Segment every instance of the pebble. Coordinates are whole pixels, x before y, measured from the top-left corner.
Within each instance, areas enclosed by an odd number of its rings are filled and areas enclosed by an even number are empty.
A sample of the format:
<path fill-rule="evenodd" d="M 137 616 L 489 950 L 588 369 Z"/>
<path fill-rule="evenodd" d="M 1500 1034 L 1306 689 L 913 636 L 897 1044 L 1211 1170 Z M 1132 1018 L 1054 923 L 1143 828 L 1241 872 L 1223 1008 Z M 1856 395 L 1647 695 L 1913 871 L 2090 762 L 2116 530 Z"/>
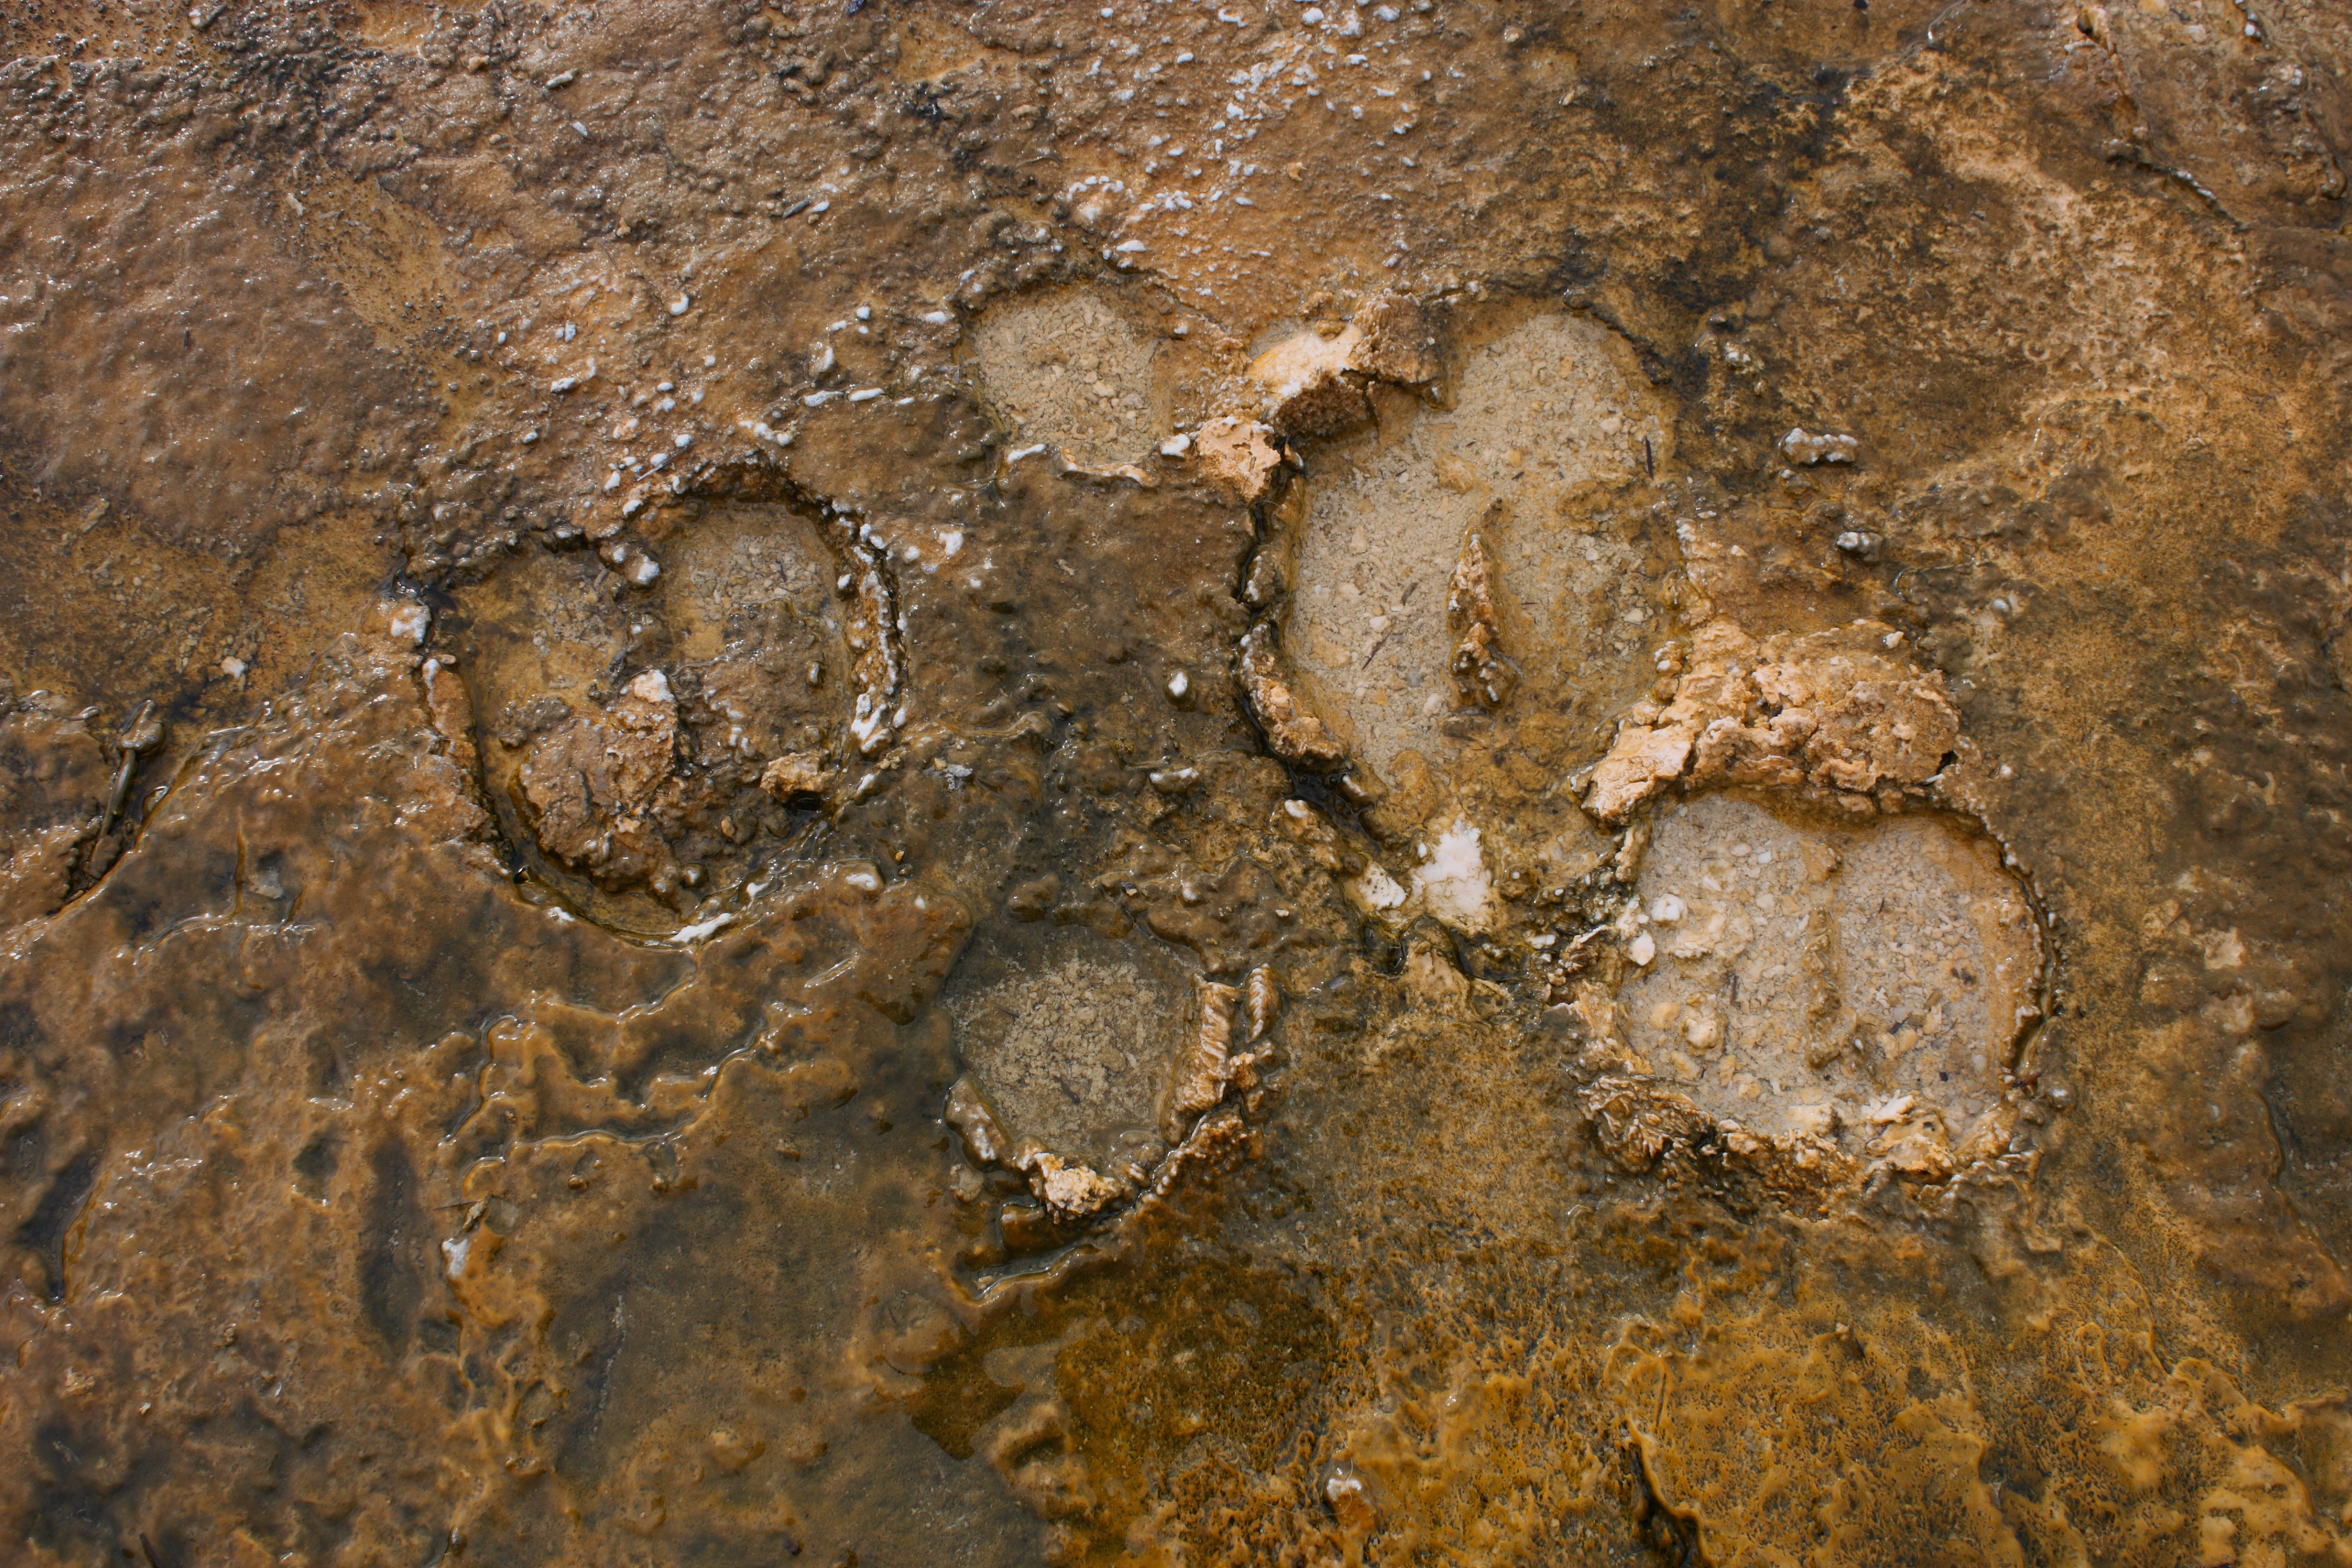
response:
<path fill-rule="evenodd" d="M 1780 441 L 1781 451 L 1792 462 L 1811 467 L 1825 462 L 1832 464 L 1853 464 L 1858 455 L 1858 440 L 1850 435 L 1825 433 L 1810 435 L 1801 427 L 1791 429 Z"/>

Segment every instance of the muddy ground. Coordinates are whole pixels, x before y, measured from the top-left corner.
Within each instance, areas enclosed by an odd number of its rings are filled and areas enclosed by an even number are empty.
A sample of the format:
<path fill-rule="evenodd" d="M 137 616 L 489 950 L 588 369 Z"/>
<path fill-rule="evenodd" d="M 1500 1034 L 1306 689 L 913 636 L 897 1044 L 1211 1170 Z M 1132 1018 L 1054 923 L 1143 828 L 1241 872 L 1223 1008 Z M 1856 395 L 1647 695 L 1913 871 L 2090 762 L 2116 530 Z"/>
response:
<path fill-rule="evenodd" d="M 18 0 L 0 13 L 0 1555 L 29 1563 L 2284 1563 L 2352 1562 L 2352 236 L 2346 231 L 2352 17 L 2310 0 L 1560 4 L 984 0 L 450 6 Z"/>

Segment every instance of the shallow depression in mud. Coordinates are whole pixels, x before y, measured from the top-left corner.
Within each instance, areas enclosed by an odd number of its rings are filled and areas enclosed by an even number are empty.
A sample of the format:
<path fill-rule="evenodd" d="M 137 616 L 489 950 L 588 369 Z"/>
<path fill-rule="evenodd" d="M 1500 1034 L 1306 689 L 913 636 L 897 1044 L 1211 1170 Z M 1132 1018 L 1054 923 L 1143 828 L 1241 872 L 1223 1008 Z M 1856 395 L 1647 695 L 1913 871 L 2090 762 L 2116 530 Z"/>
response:
<path fill-rule="evenodd" d="M 1920 816 L 1864 829 L 1805 829 L 1735 797 L 1711 795 L 1660 813 L 1637 884 L 1636 974 L 1618 994 L 1631 1046 L 1710 1115 L 1775 1138 L 1801 1133 L 1835 1141 L 1851 1155 L 1896 1155 L 1904 1169 L 1941 1173 L 2006 1149 L 2011 1125 L 2002 1102 L 2021 1031 L 2041 1016 L 2042 937 L 2030 905 L 2000 866 L 1999 846 Z"/>
<path fill-rule="evenodd" d="M 1447 380 L 1444 407 L 1409 397 L 1384 400 L 1372 433 L 1319 451 L 1297 545 L 1297 584 L 1284 644 L 1359 755 L 1386 775 L 1407 750 L 1444 773 L 1462 737 L 1447 721 L 1502 704 L 1500 687 L 1483 698 L 1475 668 L 1455 669 L 1470 592 L 1491 602 L 1496 649 L 1532 707 L 1579 704 L 1589 713 L 1611 710 L 1650 679 L 1645 653 L 1663 613 L 1643 574 L 1643 555 L 1595 516 L 1612 488 L 1670 454 L 1654 398 L 1615 336 L 1587 318 L 1538 313 L 1465 349 Z M 1484 584 L 1457 586 L 1465 553 L 1475 549 Z"/>

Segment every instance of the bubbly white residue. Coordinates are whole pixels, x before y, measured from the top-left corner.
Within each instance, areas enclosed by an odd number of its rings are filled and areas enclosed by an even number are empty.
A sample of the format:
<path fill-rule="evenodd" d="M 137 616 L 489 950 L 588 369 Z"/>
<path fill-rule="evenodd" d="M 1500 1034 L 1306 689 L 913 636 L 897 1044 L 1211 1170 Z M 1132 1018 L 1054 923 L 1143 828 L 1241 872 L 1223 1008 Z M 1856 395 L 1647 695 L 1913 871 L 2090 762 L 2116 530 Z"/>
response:
<path fill-rule="evenodd" d="M 730 912 L 722 912 L 708 920 L 681 927 L 670 939 L 675 945 L 683 946 L 706 940 L 719 931 L 735 921 L 735 915 Z"/>
<path fill-rule="evenodd" d="M 1492 917 L 1492 882 L 1480 850 L 1480 831 L 1465 818 L 1458 818 L 1440 835 L 1426 861 L 1413 871 L 1414 886 L 1431 914 L 1444 922 L 1467 930 L 1484 929 Z"/>

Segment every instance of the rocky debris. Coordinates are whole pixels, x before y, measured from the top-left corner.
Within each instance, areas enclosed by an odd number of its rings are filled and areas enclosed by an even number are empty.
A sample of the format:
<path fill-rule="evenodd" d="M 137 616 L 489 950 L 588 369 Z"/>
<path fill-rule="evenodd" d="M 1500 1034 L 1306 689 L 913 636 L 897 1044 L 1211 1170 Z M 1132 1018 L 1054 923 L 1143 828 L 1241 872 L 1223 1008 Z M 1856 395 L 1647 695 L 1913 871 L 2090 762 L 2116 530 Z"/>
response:
<path fill-rule="evenodd" d="M 1366 386 L 1374 380 L 1414 385 L 1432 382 L 1443 372 L 1437 336 L 1425 309 L 1409 297 L 1386 291 L 1368 300 L 1345 325 L 1328 321 L 1286 333 L 1252 360 L 1248 374 L 1264 390 L 1265 419 L 1292 437 L 1328 437 L 1364 422 L 1371 414 Z"/>
<path fill-rule="evenodd" d="M 1054 1219 L 1066 1223 L 1090 1217 L 1129 1194 L 1129 1189 L 1082 1163 L 1070 1161 L 1047 1151 L 1031 1148 L 1019 1159 L 1018 1167 L 1031 1174 L 1033 1191 Z"/>
<path fill-rule="evenodd" d="M 1329 339 L 1310 329 L 1290 333 L 1253 361 L 1248 373 L 1265 390 L 1265 416 L 1275 428 L 1294 438 L 1329 437 L 1362 423 L 1370 417 L 1370 404 L 1360 379 L 1348 374 L 1356 335 L 1352 328 Z"/>
<path fill-rule="evenodd" d="M 1760 642 L 1729 621 L 1717 620 L 1697 632 L 1671 703 L 1636 703 L 1610 752 L 1591 772 L 1585 796 L 1587 808 L 1604 820 L 1621 822 L 1633 807 L 1678 777 L 1691 789 L 1720 784 L 1800 789 L 1854 815 L 1871 816 L 1885 791 L 1920 795 L 1959 745 L 1958 718 L 1939 672 L 1923 669 L 1889 653 L 1901 635 L 1875 621 L 1797 637 L 1779 633 Z"/>
<path fill-rule="evenodd" d="M 1662 784 L 1679 776 L 1687 763 L 1698 727 L 1687 722 L 1658 726 L 1635 721 L 1624 724 L 1609 753 L 1593 769 L 1586 797 L 1586 808 L 1603 821 L 1618 822 Z"/>
<path fill-rule="evenodd" d="M 1464 699 L 1491 711 L 1503 706 L 1517 681 L 1517 667 L 1501 652 L 1499 617 L 1496 607 L 1486 548 L 1479 533 L 1473 531 L 1465 536 L 1461 558 L 1450 580 L 1447 604 L 1448 626 L 1457 639 L 1451 662 L 1451 673 Z"/>
<path fill-rule="evenodd" d="M 1345 884 L 1347 895 L 1360 913 L 1399 924 L 1407 918 L 1410 895 L 1406 888 L 1378 862 L 1370 862 L 1360 874 Z"/>
<path fill-rule="evenodd" d="M 646 816 L 671 774 L 678 727 L 676 702 L 666 677 L 658 670 L 641 673 L 600 713 L 571 714 L 533 738 L 517 775 L 520 802 L 541 847 L 553 859 L 606 881 L 641 874 L 651 862 L 667 858 L 667 848 Z"/>
<path fill-rule="evenodd" d="M 796 752 L 772 758 L 763 765 L 759 781 L 761 788 L 777 800 L 788 803 L 824 795 L 831 786 L 835 775 L 821 755 Z"/>
<path fill-rule="evenodd" d="M 1309 514 L 1309 494 L 1306 484 L 1287 486 L 1279 500 L 1269 507 L 1250 556 L 1242 584 L 1242 600 L 1254 610 L 1263 611 L 1275 607 L 1289 595 L 1296 573 L 1300 540 Z"/>
<path fill-rule="evenodd" d="M 1685 1095 L 1645 1079 L 1612 1074 L 1596 1079 L 1582 1089 L 1579 1099 L 1599 1141 L 1627 1171 L 1639 1172 L 1654 1165 L 1671 1148 L 1693 1145 L 1711 1131 L 1712 1123 Z"/>
<path fill-rule="evenodd" d="M 1070 480 L 1099 484 L 1126 483 L 1140 489 L 1155 489 L 1160 482 L 1157 477 L 1134 463 L 1125 463 L 1108 468 L 1087 468 L 1074 464 L 1066 464 L 1062 469 L 1063 476 Z"/>
<path fill-rule="evenodd" d="M 1881 1113 L 1887 1118 L 1883 1130 L 1864 1146 L 1864 1154 L 1873 1165 L 1885 1165 L 1917 1182 L 1941 1181 L 1952 1175 L 1966 1157 L 1955 1151 L 1945 1126 L 1932 1114 L 1913 1115 L 1913 1106 L 1897 1103 Z M 1998 1146 L 1981 1145 L 1969 1150 L 1966 1154 L 1979 1157 L 2000 1152 Z"/>
<path fill-rule="evenodd" d="M 1611 1108 L 1602 1140 L 1644 1162 L 1702 1119 L 1733 1152 L 1819 1184 L 1883 1165 L 1916 1181 L 1937 1181 L 2006 1150 L 2018 1104 L 2006 1078 L 2021 1031 L 2037 1016 L 2042 947 L 2032 910 L 1989 840 L 1969 840 L 1939 820 L 1914 816 L 1848 830 L 1785 823 L 1751 801 L 1717 794 L 1662 813 L 1639 877 L 1639 900 L 1619 925 L 1646 953 L 1608 1007 L 1580 988 L 1577 1010 L 1597 1046 L 1594 1065 L 1622 1082 L 1588 1090 L 1589 1107 Z"/>
<path fill-rule="evenodd" d="M 668 780 L 638 815 L 649 834 L 637 855 L 589 868 L 549 854 L 539 868 L 578 914 L 641 930 L 708 921 L 760 872 L 780 844 L 796 841 L 812 826 L 804 808 L 835 792 L 829 774 L 858 752 L 846 731 L 862 676 L 844 633 L 854 624 L 865 643 L 863 680 L 886 683 L 904 664 L 879 619 L 895 584 L 835 516 L 756 500 L 711 506 L 663 541 L 669 568 L 642 599 L 614 600 L 593 553 L 583 551 L 525 557 L 501 577 L 460 595 L 463 665 L 425 671 L 437 723 L 445 722 L 439 697 L 461 670 L 480 714 L 480 772 L 490 796 L 506 806 L 506 830 L 527 845 L 539 836 L 521 771 L 536 743 L 542 770 L 575 713 L 594 716 L 613 700 L 614 671 L 658 667 L 670 694 L 677 741 Z M 897 736 L 895 702 L 873 732 Z M 769 763 L 785 763 L 762 787 Z"/>
<path fill-rule="evenodd" d="M 1255 1045 L 1266 1037 L 1281 1010 L 1282 994 L 1278 979 L 1271 967 L 1261 964 L 1250 971 L 1246 978 L 1244 1002 L 1248 1043 Z"/>
<path fill-rule="evenodd" d="M 1878 563 L 1883 551 L 1884 536 L 1871 531 L 1860 530 L 1847 530 L 1837 533 L 1832 542 L 1839 552 L 1866 564 Z"/>
<path fill-rule="evenodd" d="M 1425 308 L 1410 295 L 1384 290 L 1362 303 L 1349 329 L 1355 338 L 1348 356 L 1348 367 L 1375 379 L 1401 384 L 1420 385 L 1433 382 L 1442 374 L 1444 366 L 1438 332 Z"/>
<path fill-rule="evenodd" d="M 1332 773 L 1347 764 L 1348 750 L 1297 695 L 1295 677 L 1286 667 L 1272 624 L 1262 622 L 1244 636 L 1239 651 L 1239 668 L 1249 707 L 1266 736 L 1269 747 L 1279 758 L 1315 772 Z"/>
<path fill-rule="evenodd" d="M 1142 1192 L 1133 1215 L 1139 1216 L 1187 1184 L 1207 1180 L 1229 1170 L 1257 1150 L 1261 1140 L 1237 1106 L 1225 1103 L 1203 1115 L 1188 1136 L 1160 1162 Z"/>
<path fill-rule="evenodd" d="M 1495 878 L 1484 841 L 1486 830 L 1456 808 L 1430 815 L 1412 834 L 1397 836 L 1408 854 L 1403 868 L 1396 872 L 1381 864 L 1350 856 L 1345 891 L 1361 913 L 1396 930 L 1426 916 L 1456 931 L 1475 934 L 1494 929 L 1499 913 Z"/>
<path fill-rule="evenodd" d="M 1238 1074 L 1246 1074 L 1252 1058 L 1232 1053 L 1234 1011 L 1242 994 L 1239 988 L 1197 976 L 1184 1031 L 1182 1047 L 1164 1097 L 1160 1118 L 1161 1135 L 1172 1145 L 1180 1141 L 1199 1115 L 1218 1104 Z"/>
<path fill-rule="evenodd" d="M 873 756 L 886 747 L 907 714 L 900 700 L 903 666 L 898 643 L 897 593 L 881 552 L 866 545 L 853 535 L 848 545 L 853 583 L 844 636 L 851 658 L 851 674 L 856 695 L 848 728 L 861 756 Z"/>
<path fill-rule="evenodd" d="M 958 1079 L 950 1088 L 941 1115 L 944 1121 L 959 1131 L 967 1157 L 977 1166 L 1010 1164 L 1013 1148 L 980 1089 L 969 1076 Z"/>
<path fill-rule="evenodd" d="M 1824 463 L 1851 465 L 1857 459 L 1859 441 L 1850 435 L 1827 433 L 1809 434 L 1800 426 L 1791 430 L 1780 441 L 1780 450 L 1789 461 L 1802 466 L 1813 466 Z"/>
<path fill-rule="evenodd" d="M 1239 505 L 1253 506 L 1268 497 L 1273 479 L 1282 461 L 1282 454 L 1270 438 L 1273 433 L 1265 425 L 1222 416 L 1206 421 L 1193 434 L 1193 447 L 1204 476 Z"/>

